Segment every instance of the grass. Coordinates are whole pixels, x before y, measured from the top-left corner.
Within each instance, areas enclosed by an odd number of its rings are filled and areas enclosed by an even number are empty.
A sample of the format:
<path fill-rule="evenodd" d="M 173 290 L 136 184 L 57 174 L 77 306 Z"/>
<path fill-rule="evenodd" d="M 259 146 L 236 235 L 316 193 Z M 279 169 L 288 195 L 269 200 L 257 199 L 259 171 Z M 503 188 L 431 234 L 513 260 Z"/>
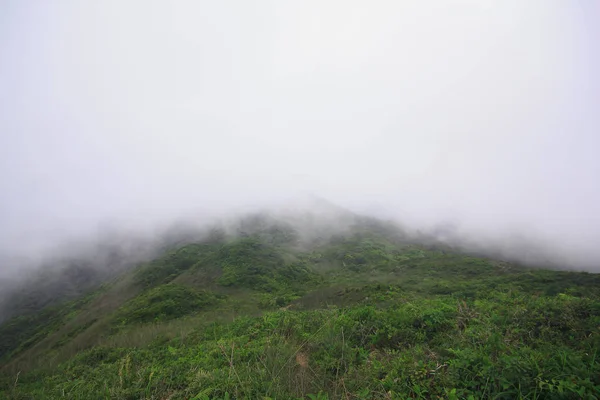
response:
<path fill-rule="evenodd" d="M 0 396 L 10 399 L 97 398 L 142 399 L 420 399 L 516 399 L 600 398 L 600 276 L 592 274 L 528 269 L 511 264 L 403 243 L 382 228 L 374 232 L 369 224 L 357 234 L 338 237 L 305 251 L 298 250 L 295 235 L 287 228 L 268 229 L 233 240 L 183 246 L 138 269 L 88 298 L 14 319 L 0 326 L 4 357 L 0 376 Z"/>
<path fill-rule="evenodd" d="M 218 302 L 219 298 L 213 292 L 195 290 L 186 286 L 169 283 L 145 291 L 122 306 L 114 318 L 115 322 L 120 326 L 149 322 L 156 322 L 179 318 L 206 308 Z"/>

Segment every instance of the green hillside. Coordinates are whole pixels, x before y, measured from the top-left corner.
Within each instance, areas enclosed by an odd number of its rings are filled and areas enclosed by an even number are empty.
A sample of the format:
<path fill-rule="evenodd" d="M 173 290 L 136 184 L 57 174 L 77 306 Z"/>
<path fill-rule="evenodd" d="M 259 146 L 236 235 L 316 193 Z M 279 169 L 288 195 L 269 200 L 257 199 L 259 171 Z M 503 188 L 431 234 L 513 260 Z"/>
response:
<path fill-rule="evenodd" d="M 234 236 L 215 231 L 204 240 L 174 248 L 80 297 L 58 301 L 39 310 L 23 313 L 0 324 L 0 399 L 350 399 L 516 399 L 600 399 L 600 275 L 527 268 L 502 261 L 470 256 L 444 248 L 408 242 L 400 230 L 370 218 L 356 218 L 351 228 L 334 235 L 314 237 L 306 241 L 291 225 L 258 218 Z"/>

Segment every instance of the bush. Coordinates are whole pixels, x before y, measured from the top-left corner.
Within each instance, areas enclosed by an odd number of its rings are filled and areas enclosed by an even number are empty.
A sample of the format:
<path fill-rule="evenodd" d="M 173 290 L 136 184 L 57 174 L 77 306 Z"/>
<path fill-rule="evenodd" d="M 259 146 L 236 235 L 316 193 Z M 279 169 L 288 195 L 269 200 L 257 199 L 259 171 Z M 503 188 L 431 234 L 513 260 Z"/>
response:
<path fill-rule="evenodd" d="M 185 286 L 173 284 L 167 284 L 149 290 L 125 304 L 117 313 L 116 319 L 120 325 L 132 323 L 141 323 L 155 321 L 167 320 L 181 317 L 185 315 L 197 312 L 218 301 L 217 296 L 213 293 L 206 291 L 197 291 Z"/>
<path fill-rule="evenodd" d="M 222 267 L 222 274 L 218 282 L 221 286 L 244 287 L 262 291 L 273 292 L 300 285 L 313 279 L 314 275 L 307 265 L 300 262 L 296 263 L 286 263 L 284 256 L 278 248 L 262 243 L 258 237 L 248 237 L 236 241 L 222 247 L 212 261 Z"/>
<path fill-rule="evenodd" d="M 176 277 L 184 271 L 201 262 L 207 258 L 220 247 L 220 244 L 191 244 L 170 252 L 162 257 L 143 266 L 137 270 L 135 277 L 136 281 L 144 287 L 147 288 L 170 282 Z"/>

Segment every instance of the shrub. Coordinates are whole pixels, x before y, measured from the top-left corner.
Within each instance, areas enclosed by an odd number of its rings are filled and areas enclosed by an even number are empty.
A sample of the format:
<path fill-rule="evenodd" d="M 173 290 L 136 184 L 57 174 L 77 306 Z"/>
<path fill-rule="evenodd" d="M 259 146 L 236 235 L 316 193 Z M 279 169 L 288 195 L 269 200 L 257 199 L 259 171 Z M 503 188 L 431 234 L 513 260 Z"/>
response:
<path fill-rule="evenodd" d="M 166 284 L 149 290 L 125 304 L 117 313 L 116 320 L 122 325 L 133 323 L 140 323 L 178 318 L 201 310 L 210 305 L 215 303 L 219 300 L 215 294 L 207 291 L 198 291 L 185 286 L 173 284 Z"/>

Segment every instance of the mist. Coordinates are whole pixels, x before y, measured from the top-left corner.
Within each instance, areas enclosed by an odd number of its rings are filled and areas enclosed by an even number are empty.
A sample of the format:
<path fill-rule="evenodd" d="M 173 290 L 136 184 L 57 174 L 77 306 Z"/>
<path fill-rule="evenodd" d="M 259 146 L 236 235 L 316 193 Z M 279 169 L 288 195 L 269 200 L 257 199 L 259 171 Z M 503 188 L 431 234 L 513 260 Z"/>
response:
<path fill-rule="evenodd" d="M 413 1 L 263 1 L 259 2 L 69 1 L 19 2 L 3 2 L 0 23 L 0 254 L 4 275 L 23 264 L 20 260 L 40 259 L 73 239 L 94 241 L 108 232 L 129 232 L 150 236 L 177 220 L 200 225 L 242 210 L 279 206 L 311 193 L 350 210 L 400 222 L 414 231 L 437 233 L 462 247 L 524 259 L 544 259 L 564 268 L 600 271 L 600 114 L 599 2 L 453 0 L 436 3 Z"/>

